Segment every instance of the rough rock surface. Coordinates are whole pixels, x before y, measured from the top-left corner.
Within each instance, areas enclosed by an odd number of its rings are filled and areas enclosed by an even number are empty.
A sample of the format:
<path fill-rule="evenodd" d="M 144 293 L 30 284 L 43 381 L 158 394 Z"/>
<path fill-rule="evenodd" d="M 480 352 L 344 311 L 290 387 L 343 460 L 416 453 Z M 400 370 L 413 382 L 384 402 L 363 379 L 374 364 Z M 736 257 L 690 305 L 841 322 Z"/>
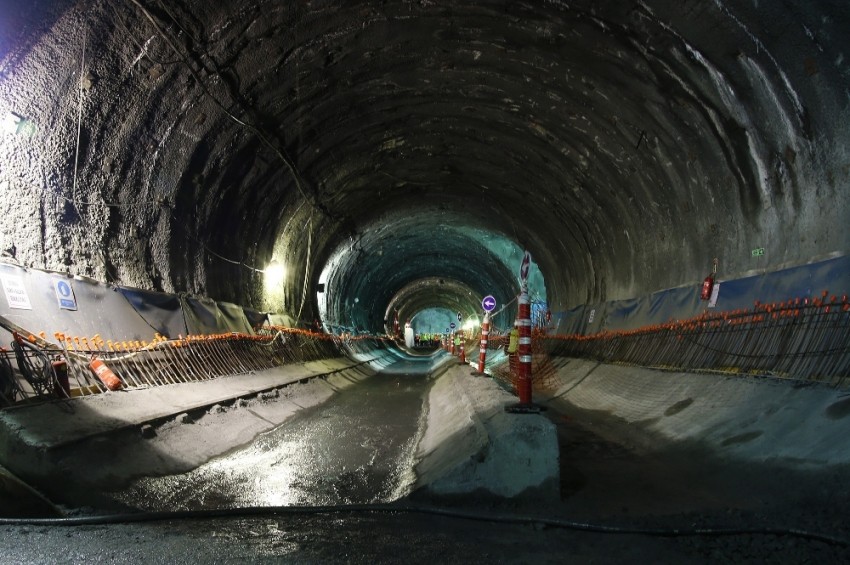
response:
<path fill-rule="evenodd" d="M 752 3 L 654 0 L 646 3 L 433 1 L 276 3 L 185 0 L 173 3 L 43 0 L 6 8 L 0 56 L 0 111 L 17 134 L 2 137 L 0 250 L 22 264 L 92 275 L 100 280 L 169 291 L 186 291 L 246 305 L 269 306 L 312 321 L 321 308 L 330 323 L 379 329 L 391 298 L 402 289 L 433 276 L 448 284 L 425 284 L 398 305 L 403 319 L 428 302 L 473 312 L 481 294 L 512 296 L 517 253 L 529 248 L 546 281 L 547 298 L 556 308 L 641 294 L 701 280 L 716 256 L 725 275 L 779 267 L 850 248 L 848 196 L 847 12 L 834 2 Z M 286 265 L 283 283 L 264 291 L 260 272 L 274 257 Z M 309 292 L 326 282 L 327 294 Z"/>

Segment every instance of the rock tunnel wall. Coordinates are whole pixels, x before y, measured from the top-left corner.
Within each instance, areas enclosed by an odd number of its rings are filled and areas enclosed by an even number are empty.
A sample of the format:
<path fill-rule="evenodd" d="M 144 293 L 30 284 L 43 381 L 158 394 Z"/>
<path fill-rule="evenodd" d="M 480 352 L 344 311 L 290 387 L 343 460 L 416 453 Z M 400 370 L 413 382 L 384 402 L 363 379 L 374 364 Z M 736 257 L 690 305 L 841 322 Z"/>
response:
<path fill-rule="evenodd" d="M 206 296 L 259 309 L 273 309 L 313 322 L 318 278 L 332 256 L 343 247 L 354 253 L 335 278 L 340 304 L 359 298 L 380 313 L 394 293 L 421 277 L 454 274 L 476 291 L 504 286 L 513 264 L 468 269 L 470 262 L 488 263 L 476 254 L 473 240 L 446 243 L 418 256 L 443 225 L 466 225 L 499 234 L 530 250 L 546 279 L 548 300 L 555 310 L 633 297 L 700 281 L 716 256 L 730 278 L 758 268 L 768 271 L 850 248 L 848 185 L 850 173 L 847 10 L 837 2 L 650 1 L 641 3 L 440 1 L 274 3 L 183 0 L 175 2 L 37 0 L 7 10 L 0 47 L 0 114 L 10 131 L 0 139 L 1 251 L 22 266 L 67 272 L 129 287 Z M 275 256 L 288 263 L 283 304 L 263 305 L 261 270 Z M 382 319 L 367 312 L 361 318 L 377 330 Z M 763 247 L 758 264 L 750 252 Z"/>

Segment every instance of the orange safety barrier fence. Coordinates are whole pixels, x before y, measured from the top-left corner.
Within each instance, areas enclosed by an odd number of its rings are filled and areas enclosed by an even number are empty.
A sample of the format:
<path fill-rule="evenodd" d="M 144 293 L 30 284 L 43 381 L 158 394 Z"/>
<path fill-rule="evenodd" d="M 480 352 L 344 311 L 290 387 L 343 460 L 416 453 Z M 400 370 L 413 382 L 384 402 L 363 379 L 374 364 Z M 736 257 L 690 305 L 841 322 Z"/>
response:
<path fill-rule="evenodd" d="M 368 340 L 381 340 L 373 336 L 336 336 L 302 329 L 271 326 L 258 327 L 257 334 L 232 332 L 227 333 L 180 336 L 176 339 L 168 339 L 156 333 L 151 341 L 129 340 L 106 340 L 99 336 L 74 336 L 58 333 L 49 342 L 45 333 L 31 334 L 4 320 L 1 325 L 10 331 L 14 337 L 11 350 L 0 347 L 0 407 L 13 405 L 21 402 L 97 394 L 108 390 L 129 389 L 193 382 L 263 370 L 289 363 L 304 362 L 342 355 L 344 345 L 351 349 L 358 343 Z"/>
<path fill-rule="evenodd" d="M 755 303 L 753 308 L 722 312 L 708 312 L 692 318 L 624 331 L 608 331 L 586 336 L 578 335 L 547 336 L 547 351 L 552 355 L 590 358 L 608 363 L 620 363 L 674 370 L 716 371 L 822 382 L 844 387 L 850 374 L 850 305 L 846 295 L 839 298 L 824 291 L 819 298 L 797 298 L 769 304 Z"/>
<path fill-rule="evenodd" d="M 850 377 L 850 304 L 846 295 L 839 297 L 824 291 L 818 298 L 797 298 L 766 304 L 756 302 L 752 309 L 703 313 L 691 318 L 628 330 L 606 331 L 589 335 L 553 335 L 538 327 L 532 333 L 532 379 L 534 390 L 551 390 L 558 385 L 554 358 L 561 357 L 587 358 L 606 363 L 615 363 L 669 370 L 714 372 L 766 376 L 796 380 L 820 382 L 840 387 L 846 386 Z M 486 373 L 515 388 L 517 371 L 510 358 L 495 356 L 489 352 L 505 348 L 509 337 L 490 331 Z M 478 344 L 478 336 L 469 334 L 467 344 Z"/>

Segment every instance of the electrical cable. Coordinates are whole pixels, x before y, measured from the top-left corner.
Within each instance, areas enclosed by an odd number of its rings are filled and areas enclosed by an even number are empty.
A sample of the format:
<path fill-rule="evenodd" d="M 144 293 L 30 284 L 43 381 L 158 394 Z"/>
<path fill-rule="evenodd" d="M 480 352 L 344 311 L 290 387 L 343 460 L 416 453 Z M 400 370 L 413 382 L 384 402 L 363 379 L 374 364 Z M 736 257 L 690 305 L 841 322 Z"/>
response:
<path fill-rule="evenodd" d="M 504 524 L 537 525 L 591 533 L 661 537 L 714 537 L 752 535 L 766 535 L 795 537 L 841 547 L 850 547 L 850 541 L 834 536 L 800 529 L 763 527 L 759 528 L 651 528 L 609 525 L 552 518 L 507 514 L 496 515 L 426 506 L 387 504 L 354 504 L 350 505 L 304 506 L 267 506 L 220 509 L 159 511 L 59 518 L 0 518 L 0 526 L 61 526 L 108 525 L 192 519 L 206 519 L 230 517 L 259 517 L 285 515 L 309 515 L 369 513 L 386 514 L 401 513 L 434 515 L 443 517 Z"/>
<path fill-rule="evenodd" d="M 302 184 L 302 178 L 300 173 L 282 149 L 273 144 L 263 132 L 256 126 L 239 118 L 227 109 L 211 92 L 193 67 L 188 59 L 165 32 L 147 8 L 137 0 L 128 0 L 139 8 L 157 32 L 186 66 L 192 76 L 203 91 L 219 109 L 223 111 L 230 119 L 254 133 L 262 143 L 268 147 L 284 164 L 292 176 L 296 186 L 302 196 L 315 208 L 330 218 L 335 220 L 324 207 L 307 193 Z"/>
<path fill-rule="evenodd" d="M 300 320 L 303 309 L 307 296 L 307 287 L 311 257 L 312 247 L 312 211 L 309 220 L 308 238 L 307 257 L 305 263 L 305 271 L 302 292 L 301 302 L 298 314 L 296 319 Z"/>
<path fill-rule="evenodd" d="M 180 60 L 168 61 L 162 61 L 155 58 L 148 52 L 147 44 L 155 36 L 152 36 L 144 45 L 138 42 L 124 20 L 120 15 L 119 11 L 114 4 L 110 4 L 115 20 L 119 25 L 124 34 L 124 37 L 129 38 L 140 51 L 139 55 L 133 62 L 132 68 L 143 56 L 153 63 L 161 65 L 164 67 L 180 63 Z"/>
<path fill-rule="evenodd" d="M 318 199 L 318 197 L 309 195 L 303 185 L 303 178 L 289 157 L 285 154 L 284 150 L 276 146 L 256 125 L 241 119 L 228 110 L 208 88 L 189 61 L 172 40 L 160 26 L 149 10 L 137 0 L 128 0 L 138 7 L 153 26 L 155 30 L 184 64 L 197 83 L 214 104 L 232 120 L 255 134 L 262 143 L 276 154 L 292 175 L 296 187 L 306 202 L 309 202 L 312 207 L 332 220 L 337 220 Z M 213 251 L 197 239 L 192 238 L 203 246 L 205 250 L 220 259 L 233 264 L 240 265 L 259 273 L 266 272 L 243 262 L 229 259 Z M 179 23 L 166 8 L 166 12 L 174 22 L 188 37 L 193 38 Z M 304 293 L 306 296 L 306 281 Z"/>
<path fill-rule="evenodd" d="M 173 226 L 177 226 L 182 231 L 186 237 L 202 247 L 205 251 L 219 259 L 232 264 L 241 266 L 252 271 L 259 273 L 265 273 L 266 271 L 244 262 L 231 259 L 224 256 L 209 248 L 206 243 L 192 235 L 181 223 L 170 207 L 164 206 L 168 208 L 170 217 L 174 220 Z"/>
<path fill-rule="evenodd" d="M 76 194 L 78 171 L 79 154 L 81 135 L 81 127 L 83 108 L 83 74 L 85 70 L 85 57 L 87 36 L 87 32 L 84 28 L 83 33 L 83 43 L 81 59 L 81 64 L 79 80 L 79 98 L 76 143 L 74 165 L 71 195 L 77 214 L 82 217 L 80 209 L 76 202 Z"/>

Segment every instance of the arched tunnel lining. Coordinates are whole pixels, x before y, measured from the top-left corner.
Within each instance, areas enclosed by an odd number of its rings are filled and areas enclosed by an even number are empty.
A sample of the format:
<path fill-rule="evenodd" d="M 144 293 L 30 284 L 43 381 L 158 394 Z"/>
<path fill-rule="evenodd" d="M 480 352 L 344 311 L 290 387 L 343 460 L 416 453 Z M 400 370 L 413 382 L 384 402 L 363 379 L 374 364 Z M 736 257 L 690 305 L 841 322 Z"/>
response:
<path fill-rule="evenodd" d="M 621 6 L 459 4 L 452 7 L 355 4 L 302 7 L 182 3 L 167 10 L 144 10 L 141 4 L 94 4 L 85 13 L 61 2 L 34 5 L 18 14 L 20 42 L 4 50 L 3 110 L 15 110 L 36 128 L 30 137 L 3 138 L 9 165 L 4 186 L 25 201 L 5 218 L 3 238 L 27 264 L 70 270 L 144 288 L 194 292 L 262 308 L 261 274 L 276 245 L 288 265 L 283 311 L 313 321 L 317 280 L 335 248 L 364 238 L 389 213 L 421 235 L 450 211 L 461 225 L 485 227 L 530 250 L 547 278 L 547 299 L 559 310 L 588 302 L 633 296 L 700 279 L 715 255 L 728 275 L 804 262 L 817 253 L 848 248 L 846 230 L 833 229 L 847 214 L 842 150 L 840 72 L 838 29 L 846 17 L 825 5 L 807 10 L 658 2 L 627 9 Z M 405 258 L 389 248 L 384 259 L 366 245 L 362 269 L 373 272 L 372 287 L 388 282 Z M 45 190 L 64 213 L 43 215 L 43 228 L 15 220 Z M 81 120 L 41 94 L 58 81 L 66 101 L 81 101 Z M 807 59 L 771 34 L 774 25 L 797 37 Z M 72 155 L 78 125 L 84 134 L 75 168 L 57 157 Z M 450 271 L 471 260 L 450 246 Z M 231 99 L 229 113 L 256 129 L 240 126 L 216 104 Z M 37 57 L 48 49 L 61 55 L 48 65 Z M 163 24 L 182 27 L 187 33 L 170 37 Z M 381 303 L 398 288 L 375 289 Z M 749 250 L 767 248 L 754 265 Z M 726 55 L 724 45 L 737 45 L 737 56 Z M 146 149 L 132 154 L 121 150 L 129 145 Z"/>
<path fill-rule="evenodd" d="M 416 219 L 389 219 L 373 230 L 369 230 L 353 245 L 341 248 L 319 279 L 323 282 L 320 311 L 325 326 L 357 328 L 378 332 L 393 324 L 397 315 L 402 325 L 424 307 L 445 307 L 468 316 L 482 311 L 481 298 L 492 294 L 502 304 L 512 303 L 519 291 L 518 271 L 524 251 L 504 236 L 463 226 L 463 215 L 445 211 L 439 214 L 440 222 L 434 225 L 432 211 L 420 210 Z M 529 287 L 534 296 L 545 301 L 546 287 L 536 263 L 532 261 L 529 271 Z M 506 319 L 516 307 L 505 314 Z"/>
<path fill-rule="evenodd" d="M 489 3 L 354 3 L 276 6 L 260 2 L 239 6 L 188 0 L 150 13 L 176 41 L 176 54 L 136 4 L 90 2 L 85 11 L 70 2 L 35 3 L 23 9 L 14 47 L 3 45 L 0 114 L 21 116 L 14 135 L 0 137 L 0 190 L 8 199 L 0 222 L 1 248 L 13 262 L 156 291 L 187 292 L 260 309 L 278 309 L 304 324 L 319 316 L 321 274 L 341 248 L 352 248 L 324 290 L 332 297 L 328 321 L 378 330 L 386 307 L 404 286 L 433 276 L 455 279 L 475 293 L 516 293 L 516 257 L 481 262 L 488 250 L 442 226 L 481 229 L 530 250 L 546 281 L 546 299 L 558 313 L 698 283 L 718 256 L 724 278 L 776 271 L 848 250 L 847 166 L 846 13 L 827 3 L 776 6 L 662 1 L 632 5 Z M 287 264 L 282 304 L 264 304 L 261 272 L 276 255 Z M 724 449 L 758 439 L 751 432 L 715 437 Z M 457 310 L 478 306 L 460 287 L 446 299 Z M 222 111 L 216 101 L 261 132 L 269 143 Z M 363 311 L 340 321 L 356 297 Z M 615 399 L 621 388 L 602 395 Z"/>

